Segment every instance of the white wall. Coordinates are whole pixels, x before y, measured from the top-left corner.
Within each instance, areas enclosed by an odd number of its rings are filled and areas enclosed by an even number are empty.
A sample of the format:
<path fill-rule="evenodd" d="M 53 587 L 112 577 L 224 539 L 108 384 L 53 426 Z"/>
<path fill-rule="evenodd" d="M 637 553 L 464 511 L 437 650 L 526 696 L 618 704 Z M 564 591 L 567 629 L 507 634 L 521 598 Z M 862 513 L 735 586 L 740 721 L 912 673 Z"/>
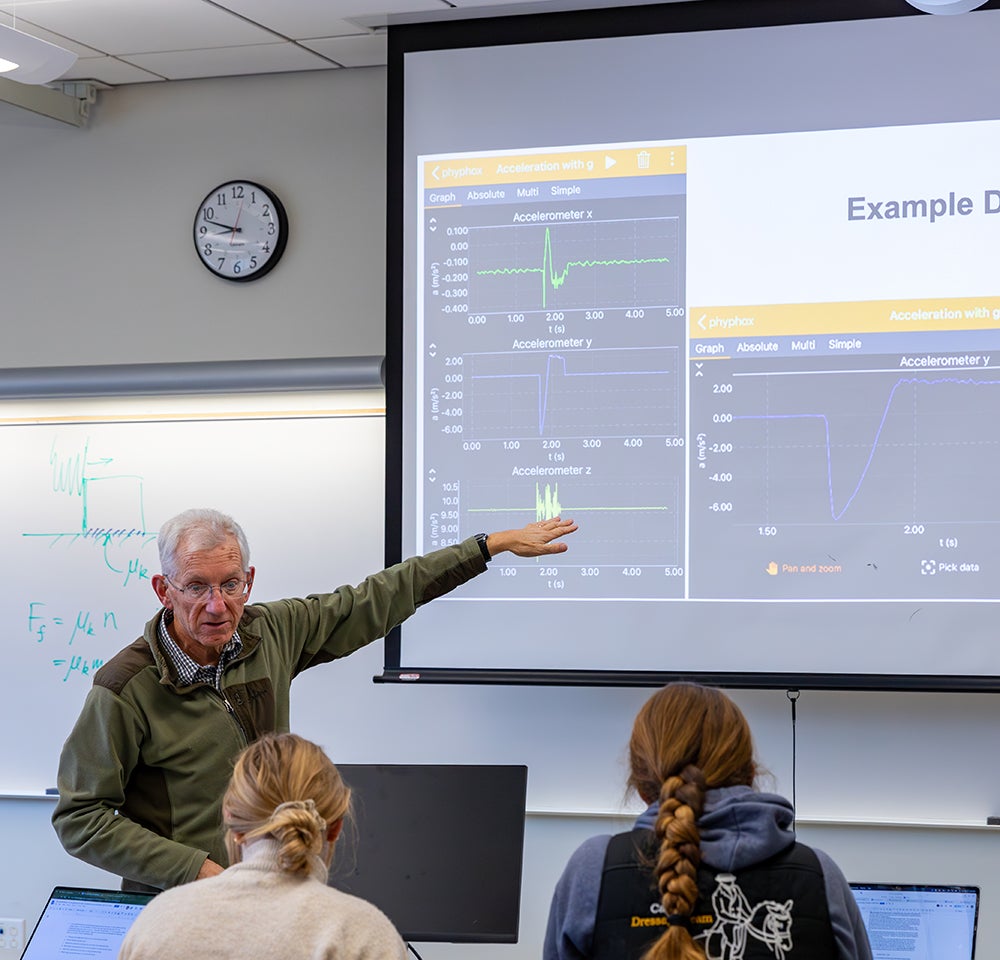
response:
<path fill-rule="evenodd" d="M 0 111 L 0 266 L 4 367 L 371 354 L 383 353 L 385 72 L 373 69 L 139 86 L 104 93 L 86 130 Z M 586 836 L 622 827 L 622 752 L 633 715 L 649 690 L 598 688 L 411 687 L 371 683 L 381 668 L 381 643 L 340 663 L 319 668 L 295 682 L 296 726 L 347 762 L 524 762 L 530 766 L 521 939 L 517 946 L 417 945 L 424 960 L 538 957 L 550 890 L 569 852 Z M 1000 766 L 990 756 L 1000 699 L 985 695 L 805 692 L 798 703 L 795 792 L 805 839 L 825 848 L 858 880 L 976 882 L 984 887 L 980 957 L 1000 952 L 998 828 L 985 828 L 985 817 L 1000 812 Z M 230 285 L 210 275 L 196 259 L 189 233 L 198 202 L 214 185 L 236 176 L 256 179 L 276 189 L 289 211 L 293 232 L 282 264 L 260 283 Z M 114 885 L 115 879 L 70 859 L 60 849 L 49 824 L 51 801 L 4 799 L 0 809 L 0 916 L 34 918 L 54 883 Z M 783 691 L 740 691 L 733 696 L 747 711 L 774 788 L 792 794 L 791 708 Z M 368 573 L 381 551 L 381 521 L 373 517 L 370 544 L 345 546 L 351 578 Z M 697 637 L 663 637 L 664 643 L 697 643 Z"/>
<path fill-rule="evenodd" d="M 5 333 L 1 364 L 15 366 L 363 355 L 384 353 L 385 73 L 381 68 L 143 85 L 103 92 L 84 130 L 5 111 L 0 129 L 0 261 L 3 265 Z M 191 229 L 199 203 L 216 185 L 237 177 L 255 180 L 275 190 L 289 212 L 290 234 L 283 261 L 266 280 L 245 284 L 221 281 L 196 260 Z"/>

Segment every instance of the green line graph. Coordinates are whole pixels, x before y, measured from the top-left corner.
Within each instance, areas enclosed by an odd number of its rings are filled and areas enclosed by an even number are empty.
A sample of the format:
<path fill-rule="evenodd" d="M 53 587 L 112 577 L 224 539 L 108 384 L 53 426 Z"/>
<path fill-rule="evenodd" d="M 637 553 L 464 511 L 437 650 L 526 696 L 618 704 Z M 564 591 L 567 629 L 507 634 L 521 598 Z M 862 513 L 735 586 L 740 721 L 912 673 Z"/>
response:
<path fill-rule="evenodd" d="M 530 521 L 543 521 L 558 516 L 579 521 L 584 534 L 574 546 L 573 561 L 582 565 L 630 563 L 677 564 L 682 558 L 680 528 L 680 482 L 675 477 L 635 478 L 632 487 L 620 477 L 580 478 L 565 482 L 535 479 L 529 482 L 487 480 L 463 481 L 461 487 L 460 536 L 467 530 L 516 528 Z"/>
<path fill-rule="evenodd" d="M 551 228 L 546 225 L 545 230 L 541 265 L 528 267 L 507 266 L 477 269 L 474 275 L 482 277 L 495 277 L 539 274 L 541 281 L 541 305 L 543 310 L 548 307 L 549 290 L 557 291 L 565 284 L 573 270 L 585 268 L 601 268 L 666 264 L 671 264 L 671 258 L 665 256 L 647 257 L 614 257 L 568 260 L 560 267 L 556 266 L 552 246 Z"/>
<path fill-rule="evenodd" d="M 623 512 L 632 513 L 643 512 L 666 513 L 671 509 L 665 505 L 609 504 L 587 506 L 577 505 L 563 505 L 559 497 L 558 483 L 551 485 L 546 483 L 543 491 L 540 484 L 535 483 L 535 502 L 534 507 L 526 505 L 522 507 L 503 506 L 467 507 L 467 512 L 471 514 L 494 513 L 533 513 L 536 521 L 551 519 L 563 515 L 564 510 L 574 513 L 597 512 Z"/>
<path fill-rule="evenodd" d="M 535 517 L 536 521 L 549 520 L 561 515 L 561 505 L 558 498 L 558 484 L 555 484 L 554 489 L 547 483 L 543 494 L 540 489 L 540 484 L 536 483 L 536 502 Z"/>

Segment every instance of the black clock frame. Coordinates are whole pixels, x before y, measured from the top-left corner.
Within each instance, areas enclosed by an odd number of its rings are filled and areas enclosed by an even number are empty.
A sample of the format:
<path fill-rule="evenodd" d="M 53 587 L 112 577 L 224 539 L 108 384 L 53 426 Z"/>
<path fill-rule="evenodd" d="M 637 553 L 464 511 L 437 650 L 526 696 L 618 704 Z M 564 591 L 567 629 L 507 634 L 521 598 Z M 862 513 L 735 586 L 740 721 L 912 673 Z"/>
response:
<path fill-rule="evenodd" d="M 207 193 L 199 205 L 193 224 L 193 239 L 199 261 L 215 277 L 232 282 L 243 283 L 257 280 L 271 272 L 280 260 L 286 247 L 288 236 L 288 218 L 284 205 L 272 189 L 252 180 L 236 178 L 220 184 Z M 237 276 L 229 276 L 215 269 L 200 253 L 200 239 L 197 233 L 199 221 L 209 200 L 213 195 L 235 184 L 244 185 L 259 190 L 266 196 L 273 207 L 278 227 L 278 234 L 272 253 L 262 266 L 252 272 Z"/>

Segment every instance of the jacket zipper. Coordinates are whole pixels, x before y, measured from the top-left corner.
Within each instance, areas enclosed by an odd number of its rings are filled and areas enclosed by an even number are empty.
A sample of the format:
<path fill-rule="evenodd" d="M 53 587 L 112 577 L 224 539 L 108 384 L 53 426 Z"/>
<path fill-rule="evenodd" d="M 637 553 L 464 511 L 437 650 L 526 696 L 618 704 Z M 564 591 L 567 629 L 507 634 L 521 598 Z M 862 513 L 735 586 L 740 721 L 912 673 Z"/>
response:
<path fill-rule="evenodd" d="M 220 690 L 216 690 L 226 709 L 232 718 L 239 730 L 244 741 L 244 743 L 248 745 L 250 741 L 245 728 L 239 718 L 234 708 L 224 693 Z"/>

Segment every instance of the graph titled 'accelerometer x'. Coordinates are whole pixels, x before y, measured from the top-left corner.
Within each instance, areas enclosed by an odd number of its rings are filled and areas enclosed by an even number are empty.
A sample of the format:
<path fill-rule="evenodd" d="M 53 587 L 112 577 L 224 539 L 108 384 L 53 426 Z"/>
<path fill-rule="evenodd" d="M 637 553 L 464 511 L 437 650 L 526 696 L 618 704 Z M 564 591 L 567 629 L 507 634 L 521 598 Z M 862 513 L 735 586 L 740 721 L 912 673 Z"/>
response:
<path fill-rule="evenodd" d="M 490 592 L 524 596 L 645 596 L 656 577 L 655 596 L 681 596 L 684 576 L 685 378 L 685 229 L 686 159 L 684 147 L 636 144 L 607 149 L 570 148 L 559 152 L 423 158 L 420 198 L 423 227 L 418 246 L 420 370 L 418 444 L 423 549 L 455 542 L 480 530 L 518 526 L 541 515 L 569 515 L 588 525 L 587 542 L 555 564 L 505 559 L 501 578 L 491 578 Z"/>

